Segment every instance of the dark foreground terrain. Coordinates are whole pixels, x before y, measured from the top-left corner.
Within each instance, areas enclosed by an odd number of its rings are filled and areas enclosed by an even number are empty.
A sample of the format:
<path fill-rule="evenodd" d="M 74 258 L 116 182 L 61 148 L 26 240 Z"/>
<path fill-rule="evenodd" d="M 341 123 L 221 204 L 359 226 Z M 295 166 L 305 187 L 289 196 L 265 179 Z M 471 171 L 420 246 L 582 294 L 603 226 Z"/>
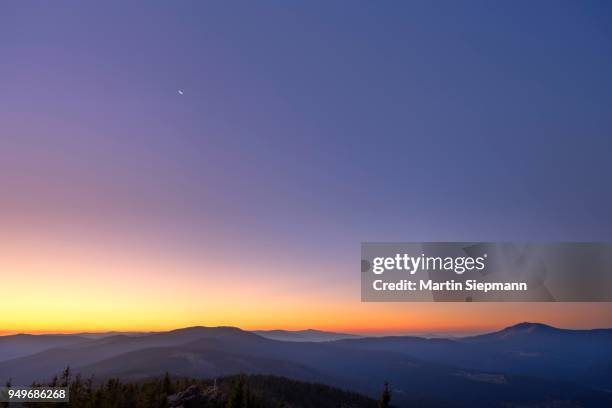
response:
<path fill-rule="evenodd" d="M 381 401 L 377 401 L 361 395 L 320 384 L 302 382 L 276 376 L 258 375 L 239 375 L 210 380 L 201 380 L 184 378 L 174 379 L 167 375 L 160 379 L 154 379 L 138 382 L 123 382 L 117 379 L 113 379 L 97 384 L 91 379 L 83 380 L 81 376 L 72 377 L 69 370 L 65 370 L 61 377 L 55 377 L 48 386 L 70 386 L 70 403 L 23 403 L 23 407 L 48 408 L 182 408 L 333 408 L 374 408 L 392 406 L 381 402 L 385 393 L 381 391 Z M 6 403 L 0 403 L 0 407 L 7 407 Z"/>

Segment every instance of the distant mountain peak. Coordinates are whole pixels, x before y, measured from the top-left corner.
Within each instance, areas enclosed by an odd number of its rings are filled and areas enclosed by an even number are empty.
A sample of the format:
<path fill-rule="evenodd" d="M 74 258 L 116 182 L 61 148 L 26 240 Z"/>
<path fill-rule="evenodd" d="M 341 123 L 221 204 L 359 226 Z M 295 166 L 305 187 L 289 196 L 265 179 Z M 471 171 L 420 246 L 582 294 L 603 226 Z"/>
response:
<path fill-rule="evenodd" d="M 522 322 L 515 325 L 507 327 L 500 332 L 531 333 L 537 331 L 555 331 L 560 330 L 552 326 L 541 323 L 531 322 Z"/>
<path fill-rule="evenodd" d="M 517 324 L 507 327 L 495 332 L 464 338 L 463 341 L 475 341 L 480 342 L 480 341 L 503 340 L 512 340 L 529 337 L 533 335 L 545 336 L 568 333 L 572 330 L 565 330 L 541 323 L 531 322 L 522 322 Z"/>
<path fill-rule="evenodd" d="M 251 332 L 262 337 L 274 340 L 287 341 L 321 342 L 338 340 L 342 339 L 355 338 L 360 337 L 355 335 L 346 333 L 328 332 L 309 328 L 304 330 L 283 330 L 279 329 L 273 330 L 258 330 Z"/>
<path fill-rule="evenodd" d="M 223 332 L 230 333 L 230 332 L 234 333 L 245 332 L 245 331 L 237 327 L 229 326 L 191 326 L 189 327 L 181 328 L 169 331 L 168 333 L 178 333 L 201 332 Z"/>

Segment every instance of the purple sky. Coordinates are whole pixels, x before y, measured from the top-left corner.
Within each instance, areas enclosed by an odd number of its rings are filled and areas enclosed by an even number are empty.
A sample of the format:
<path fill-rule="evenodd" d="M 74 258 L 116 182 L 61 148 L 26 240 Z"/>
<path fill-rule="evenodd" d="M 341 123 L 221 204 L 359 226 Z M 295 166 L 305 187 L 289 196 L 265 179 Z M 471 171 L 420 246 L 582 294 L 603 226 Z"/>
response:
<path fill-rule="evenodd" d="M 357 301 L 357 261 L 360 241 L 495 240 L 612 240 L 612 159 L 612 100 L 611 5 L 606 2 L 416 2 L 379 4 L 362 2 L 313 2 L 289 7 L 286 3 L 122 2 L 13 2 L 0 3 L 0 188 L 0 219 L 5 241 L 21 239 L 35 257 L 40 244 L 31 240 L 76 242 L 89 247 L 119 246 L 177 258 L 204 257 L 220 263 L 241 255 L 236 278 L 255 265 L 269 272 L 263 279 L 281 275 L 315 291 L 322 279 L 340 290 L 342 302 Z M 179 279 L 191 279 L 172 269 Z M 115 259 L 114 251 L 103 258 Z"/>

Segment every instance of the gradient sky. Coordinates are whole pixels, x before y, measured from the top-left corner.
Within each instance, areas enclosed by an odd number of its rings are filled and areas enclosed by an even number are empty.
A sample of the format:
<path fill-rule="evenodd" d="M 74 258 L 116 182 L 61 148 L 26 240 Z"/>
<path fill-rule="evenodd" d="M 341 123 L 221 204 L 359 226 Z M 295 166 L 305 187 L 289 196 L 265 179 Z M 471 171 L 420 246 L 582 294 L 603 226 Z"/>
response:
<path fill-rule="evenodd" d="M 36 2 L 6 1 L 0 3 L 0 270 L 2 285 L 0 331 L 157 330 L 192 325 L 235 325 L 246 328 L 316 328 L 365 332 L 462 331 L 491 329 L 525 320 L 542 321 L 566 327 L 612 326 L 612 304 L 361 304 L 358 264 L 361 241 L 500 240 L 612 240 L 612 4 L 603 1 L 433 2 L 246 2 Z"/>

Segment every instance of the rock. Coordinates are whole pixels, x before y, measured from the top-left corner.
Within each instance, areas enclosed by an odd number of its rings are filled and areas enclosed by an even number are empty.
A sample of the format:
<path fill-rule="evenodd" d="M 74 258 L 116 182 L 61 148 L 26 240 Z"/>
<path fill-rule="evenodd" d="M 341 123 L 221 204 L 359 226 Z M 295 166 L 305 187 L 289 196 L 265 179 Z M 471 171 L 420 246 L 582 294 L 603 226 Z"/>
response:
<path fill-rule="evenodd" d="M 218 395 L 215 388 L 211 387 L 204 389 L 200 386 L 195 384 L 190 386 L 183 391 L 169 396 L 167 398 L 168 403 L 171 408 L 184 408 L 199 407 L 209 401 L 217 399 Z"/>
<path fill-rule="evenodd" d="M 203 402 L 203 396 L 202 391 L 199 386 L 195 385 L 188 386 L 188 388 L 181 392 L 168 396 L 168 402 L 170 406 L 174 408 L 193 406 L 202 402 Z"/>

